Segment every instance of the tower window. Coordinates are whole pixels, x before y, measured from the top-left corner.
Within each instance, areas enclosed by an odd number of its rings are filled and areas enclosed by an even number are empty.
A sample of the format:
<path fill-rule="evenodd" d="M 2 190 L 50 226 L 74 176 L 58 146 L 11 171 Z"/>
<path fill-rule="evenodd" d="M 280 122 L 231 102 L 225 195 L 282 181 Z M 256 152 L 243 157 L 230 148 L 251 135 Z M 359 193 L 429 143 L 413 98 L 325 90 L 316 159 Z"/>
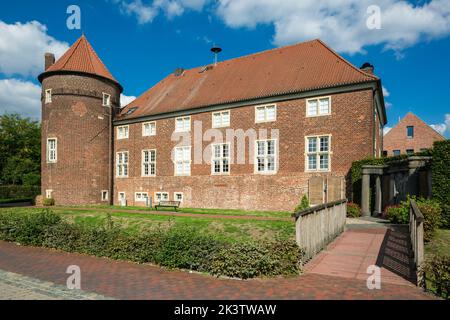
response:
<path fill-rule="evenodd" d="M 50 163 L 56 163 L 57 161 L 57 139 L 55 138 L 49 138 L 51 139 L 47 139 L 47 162 Z"/>
<path fill-rule="evenodd" d="M 409 138 L 413 138 L 414 136 L 414 126 L 407 126 L 407 137 Z"/>
<path fill-rule="evenodd" d="M 47 104 L 52 102 L 52 89 L 49 89 L 45 90 L 45 104 Z"/>
<path fill-rule="evenodd" d="M 102 105 L 105 106 L 110 106 L 111 104 L 111 95 L 106 93 L 103 93 L 103 101 Z"/>

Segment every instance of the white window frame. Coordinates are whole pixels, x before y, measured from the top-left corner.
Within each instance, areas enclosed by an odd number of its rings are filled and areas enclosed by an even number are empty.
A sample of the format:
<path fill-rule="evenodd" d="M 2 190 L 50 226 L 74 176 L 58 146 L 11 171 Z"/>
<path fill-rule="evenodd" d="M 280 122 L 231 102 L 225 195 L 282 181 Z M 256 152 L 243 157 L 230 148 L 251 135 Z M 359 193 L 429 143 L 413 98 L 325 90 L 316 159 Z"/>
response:
<path fill-rule="evenodd" d="M 319 97 L 311 98 L 306 100 L 306 117 L 312 117 L 327 116 L 331 115 L 332 105 L 332 97 L 330 96 L 321 96 L 323 97 Z M 328 99 L 329 103 L 328 113 L 321 113 L 320 106 L 320 100 L 325 100 L 323 99 Z M 309 114 L 309 103 L 312 101 L 316 101 L 317 103 L 317 109 L 315 114 Z"/>
<path fill-rule="evenodd" d="M 121 195 L 122 193 L 124 197 L 123 198 L 126 202 L 126 192 L 120 191 L 118 193 L 118 201 L 120 205 L 121 203 Z"/>
<path fill-rule="evenodd" d="M 116 177 L 119 178 L 127 178 L 129 173 L 129 152 L 127 151 L 120 151 L 116 153 Z M 127 162 L 125 162 L 119 163 L 119 154 L 123 154 L 122 155 L 126 154 L 127 156 Z M 120 176 L 119 173 L 119 166 L 122 166 L 122 173 Z M 126 175 L 124 174 L 125 170 L 124 170 L 126 166 L 126 170 L 127 174 Z"/>
<path fill-rule="evenodd" d="M 184 196 L 183 192 L 174 192 L 174 201 L 180 201 L 182 203 L 184 200 Z M 181 195 L 181 200 L 179 200 L 177 199 L 177 195 Z"/>
<path fill-rule="evenodd" d="M 161 191 L 159 192 L 155 192 L 154 194 L 155 198 L 154 199 L 155 203 L 160 203 L 158 202 L 162 201 L 158 199 L 158 195 L 161 195 L 161 199 L 162 199 L 162 195 L 167 195 L 167 200 L 161 200 L 163 201 L 170 201 L 170 196 L 168 192 L 165 192 Z"/>
<path fill-rule="evenodd" d="M 269 104 L 265 105 L 261 105 L 255 106 L 255 123 L 260 123 L 275 122 L 277 119 L 277 104 Z M 274 107 L 274 119 L 268 119 L 267 114 L 267 109 L 270 107 Z M 258 109 L 262 109 L 260 108 L 264 108 L 264 120 L 258 120 Z"/>
<path fill-rule="evenodd" d="M 45 95 L 44 100 L 45 98 L 45 104 L 53 103 L 52 102 L 52 89 L 46 89 L 45 91 Z"/>
<path fill-rule="evenodd" d="M 46 150 L 47 148 L 46 157 L 47 163 L 57 163 L 57 161 L 58 155 L 57 157 L 58 151 L 57 153 L 58 147 L 58 140 L 55 136 L 54 138 L 47 138 L 47 143 Z M 54 145 L 55 146 L 54 149 L 51 149 L 49 143 L 51 140 L 55 142 Z M 51 158 L 51 151 L 53 150 L 54 152 L 54 158 Z"/>
<path fill-rule="evenodd" d="M 109 199 L 109 191 L 107 190 L 102 190 L 101 193 L 101 201 L 104 202 L 108 201 Z M 106 193 L 106 197 L 104 196 Z"/>
<path fill-rule="evenodd" d="M 129 125 L 125 125 L 123 126 L 118 126 L 117 129 L 117 140 L 129 139 Z M 121 135 L 121 129 L 123 129 L 125 135 Z"/>
<path fill-rule="evenodd" d="M 229 143 L 221 143 L 211 144 L 211 174 L 214 175 L 230 175 L 231 169 L 231 143 L 227 142 Z M 214 161 L 216 160 L 220 160 L 220 172 L 215 172 L 215 165 Z M 224 144 L 228 146 L 228 157 L 223 157 L 223 148 Z M 221 156 L 216 158 L 215 153 L 215 148 L 216 146 L 220 146 Z M 228 160 L 228 171 L 226 172 L 223 171 L 223 160 Z"/>
<path fill-rule="evenodd" d="M 142 150 L 141 157 L 141 176 L 144 177 L 152 177 L 156 176 L 156 158 L 157 156 L 156 149 L 144 149 L 146 150 Z M 148 174 L 145 174 L 145 166 L 146 162 L 144 161 L 145 159 L 145 152 L 148 152 L 149 154 L 149 160 L 147 163 L 149 167 L 148 168 Z M 152 163 L 154 166 L 154 174 L 151 174 L 151 167 Z M 151 153 L 154 152 L 154 161 L 151 161 Z"/>
<path fill-rule="evenodd" d="M 191 116 L 182 116 L 184 117 L 179 117 L 175 118 L 175 132 L 190 132 L 191 130 Z M 178 129 L 177 124 L 179 120 L 182 120 L 183 122 L 183 129 Z M 187 130 L 185 127 L 185 121 L 188 122 L 189 126 Z"/>
<path fill-rule="evenodd" d="M 333 152 L 332 151 L 332 134 L 319 134 L 317 135 L 311 135 L 305 136 L 305 172 L 331 172 L 331 164 L 332 166 L 331 160 Z M 328 154 L 328 169 L 320 169 L 320 156 Z M 324 137 L 328 137 L 328 151 L 320 151 L 320 138 Z M 309 156 L 313 155 L 317 156 L 316 157 L 316 169 L 309 169 Z M 314 138 L 316 139 L 316 152 L 309 152 L 309 139 Z"/>
<path fill-rule="evenodd" d="M 102 106 L 108 107 L 111 106 L 111 95 L 107 93 L 103 92 L 102 95 Z"/>
<path fill-rule="evenodd" d="M 51 189 L 47 189 L 46 192 L 46 199 L 50 199 L 52 198 L 53 190 Z"/>
<path fill-rule="evenodd" d="M 135 202 L 146 202 L 146 199 L 148 199 L 148 192 L 135 192 Z M 137 196 L 140 195 L 139 197 Z"/>
<path fill-rule="evenodd" d="M 272 175 L 277 173 L 278 169 L 278 140 L 276 139 L 262 139 L 258 140 L 255 140 L 254 149 L 254 174 Z M 258 168 L 258 142 L 265 142 L 265 146 L 264 165 L 265 170 L 263 171 L 259 171 Z M 268 164 L 267 166 L 267 161 L 269 156 L 268 152 L 267 143 L 269 141 L 274 141 L 274 169 L 272 170 L 267 170 Z"/>
<path fill-rule="evenodd" d="M 180 146 L 174 148 L 174 158 L 173 156 L 174 162 L 174 175 L 177 176 L 190 176 L 192 168 L 191 169 L 192 159 L 192 150 L 191 146 Z M 183 149 L 183 157 L 184 155 L 184 149 L 187 149 L 185 148 L 189 149 L 189 160 L 181 159 L 183 160 L 178 160 L 177 157 L 177 149 Z M 177 170 L 177 164 L 181 162 L 183 165 L 183 171 L 182 173 L 178 173 Z M 189 173 L 184 172 L 184 165 L 185 163 L 189 163 Z"/>
<path fill-rule="evenodd" d="M 154 121 L 150 121 L 152 122 L 144 122 L 142 125 L 142 135 L 143 137 L 150 136 L 155 136 L 156 134 L 156 122 Z M 147 134 L 145 128 L 147 124 L 148 125 L 150 126 L 150 132 L 148 133 Z M 154 129 L 152 133 L 152 125 Z"/>
<path fill-rule="evenodd" d="M 231 111 L 229 110 L 222 110 L 224 111 L 213 112 L 212 115 L 212 128 L 220 128 L 229 127 L 231 123 Z M 214 120 L 215 116 L 219 116 L 220 118 L 220 123 L 219 125 L 215 125 L 215 121 Z M 228 114 L 228 122 L 226 123 L 224 123 L 223 117 L 224 119 L 224 114 Z"/>

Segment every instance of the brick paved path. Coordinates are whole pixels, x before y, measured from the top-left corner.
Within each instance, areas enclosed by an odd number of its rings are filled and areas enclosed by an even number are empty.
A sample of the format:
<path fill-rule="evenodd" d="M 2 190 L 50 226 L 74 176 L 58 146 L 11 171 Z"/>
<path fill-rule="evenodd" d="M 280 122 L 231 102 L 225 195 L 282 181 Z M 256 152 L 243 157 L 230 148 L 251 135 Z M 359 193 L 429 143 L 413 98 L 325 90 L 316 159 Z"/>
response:
<path fill-rule="evenodd" d="M 70 265 L 78 265 L 81 269 L 81 286 L 83 290 L 100 294 L 104 296 L 122 299 L 197 299 L 201 300 L 220 299 L 409 299 L 428 299 L 433 298 L 414 286 L 384 283 L 381 290 L 367 290 L 366 281 L 354 278 L 332 276 L 314 273 L 310 273 L 300 276 L 289 278 L 247 280 L 219 279 L 210 276 L 180 271 L 172 271 L 152 266 L 112 260 L 39 248 L 23 247 L 0 241 L 0 269 L 17 273 L 62 285 L 65 285 L 67 277 L 66 268 Z"/>

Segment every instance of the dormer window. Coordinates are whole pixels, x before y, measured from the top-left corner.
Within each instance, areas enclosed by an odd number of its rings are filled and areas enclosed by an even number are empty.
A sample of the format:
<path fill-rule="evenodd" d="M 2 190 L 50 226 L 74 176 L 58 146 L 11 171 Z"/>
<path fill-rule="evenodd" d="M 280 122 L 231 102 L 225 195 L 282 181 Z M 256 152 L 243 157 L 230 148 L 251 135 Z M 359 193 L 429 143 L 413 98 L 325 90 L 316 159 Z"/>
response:
<path fill-rule="evenodd" d="M 47 104 L 52 102 L 52 89 L 49 89 L 45 90 L 45 104 Z"/>
<path fill-rule="evenodd" d="M 102 105 L 105 106 L 109 106 L 107 107 L 111 106 L 111 95 L 106 93 L 103 93 L 103 101 Z"/>

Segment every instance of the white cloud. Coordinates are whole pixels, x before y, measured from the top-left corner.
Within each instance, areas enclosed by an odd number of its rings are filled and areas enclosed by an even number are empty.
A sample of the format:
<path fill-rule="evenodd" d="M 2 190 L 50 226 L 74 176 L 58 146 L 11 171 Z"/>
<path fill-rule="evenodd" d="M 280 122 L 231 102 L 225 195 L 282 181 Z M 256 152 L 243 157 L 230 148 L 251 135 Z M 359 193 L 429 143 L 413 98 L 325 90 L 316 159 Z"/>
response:
<path fill-rule="evenodd" d="M 69 47 L 66 42 L 61 42 L 48 35 L 46 26 L 36 21 L 27 22 L 23 24 L 18 22 L 14 24 L 7 24 L 0 20 L 0 72 L 8 76 L 14 75 L 29 76 L 36 76 L 44 70 L 44 54 L 47 52 L 52 52 L 58 57 L 62 55 Z"/>
<path fill-rule="evenodd" d="M 0 81 L 0 114 L 9 113 L 18 113 L 23 116 L 32 118 L 36 120 L 40 120 L 41 110 L 41 103 L 40 99 L 41 95 L 41 87 L 31 82 L 14 79 L 4 79 Z"/>
<path fill-rule="evenodd" d="M 446 133 L 450 133 L 450 114 L 446 114 L 445 117 L 444 123 L 430 125 L 431 127 L 442 135 L 445 135 Z"/>
<path fill-rule="evenodd" d="M 382 86 L 383 95 L 384 97 L 388 97 L 390 96 L 390 92 L 385 88 L 387 87 Z"/>
<path fill-rule="evenodd" d="M 392 103 L 385 101 L 385 105 L 386 109 L 388 109 L 392 107 L 394 105 Z"/>
<path fill-rule="evenodd" d="M 392 128 L 393 127 L 385 126 L 383 129 L 383 135 L 386 135 Z"/>
<path fill-rule="evenodd" d="M 253 28 L 260 24 L 274 25 L 275 30 L 274 41 L 275 45 L 283 45 L 316 38 L 322 39 L 337 51 L 351 54 L 360 52 L 364 53 L 364 46 L 383 44 L 385 49 L 390 49 L 398 52 L 423 40 L 427 40 L 446 36 L 450 34 L 450 2 L 446 0 L 433 0 L 422 5 L 414 5 L 405 1 L 395 0 L 378 0 L 377 4 L 381 10 L 381 29 L 369 29 L 366 24 L 368 17 L 367 10 L 369 6 L 373 4 L 373 0 L 338 0 L 334 1 L 320 0 L 286 0 L 282 1 L 274 0 L 219 0 L 217 13 L 229 27 L 244 27 Z"/>
<path fill-rule="evenodd" d="M 120 101 L 121 107 L 123 107 L 127 105 L 136 99 L 136 97 L 134 96 L 127 96 L 123 94 L 122 93 L 120 97 Z"/>

